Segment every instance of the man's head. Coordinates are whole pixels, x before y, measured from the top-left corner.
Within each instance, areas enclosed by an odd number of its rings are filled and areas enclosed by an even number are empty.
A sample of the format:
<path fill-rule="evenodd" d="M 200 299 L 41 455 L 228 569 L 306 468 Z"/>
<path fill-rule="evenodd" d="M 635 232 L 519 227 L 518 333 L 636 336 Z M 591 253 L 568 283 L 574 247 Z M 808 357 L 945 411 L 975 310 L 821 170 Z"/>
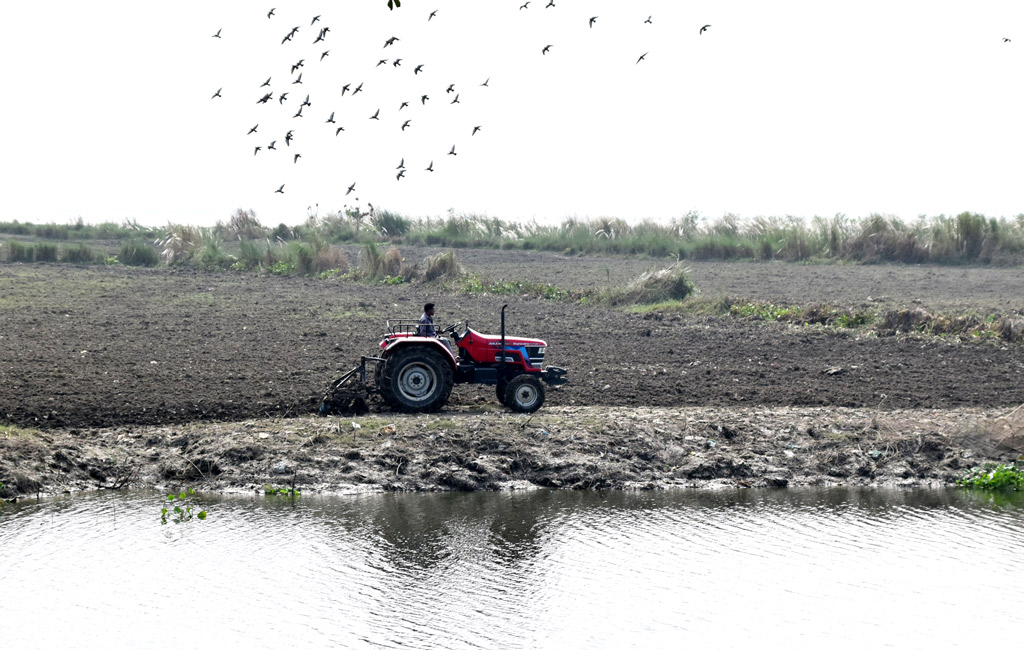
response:
<path fill-rule="evenodd" d="M 426 303 L 424 306 L 424 313 L 427 315 L 432 317 L 434 313 L 434 303 Z"/>

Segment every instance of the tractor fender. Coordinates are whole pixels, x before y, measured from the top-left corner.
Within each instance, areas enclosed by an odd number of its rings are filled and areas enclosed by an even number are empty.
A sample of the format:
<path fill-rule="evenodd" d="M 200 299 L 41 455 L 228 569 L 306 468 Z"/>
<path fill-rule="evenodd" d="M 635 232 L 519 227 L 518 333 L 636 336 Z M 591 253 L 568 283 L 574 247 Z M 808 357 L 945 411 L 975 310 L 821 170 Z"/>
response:
<path fill-rule="evenodd" d="M 412 336 L 397 338 L 384 347 L 381 354 L 382 357 L 387 358 L 396 350 L 400 348 L 417 347 L 426 347 L 437 350 L 448 362 L 453 372 L 457 371 L 457 361 L 452 351 L 441 339 L 433 337 L 427 337 Z"/>

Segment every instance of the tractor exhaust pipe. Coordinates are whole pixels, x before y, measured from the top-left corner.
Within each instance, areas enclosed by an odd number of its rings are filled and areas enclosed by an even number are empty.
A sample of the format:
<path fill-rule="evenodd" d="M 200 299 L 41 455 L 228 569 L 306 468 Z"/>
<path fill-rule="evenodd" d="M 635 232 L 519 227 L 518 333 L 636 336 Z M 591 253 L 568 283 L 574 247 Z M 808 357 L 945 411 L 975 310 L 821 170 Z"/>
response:
<path fill-rule="evenodd" d="M 501 307 L 501 346 L 500 348 L 501 360 L 498 367 L 503 371 L 506 363 L 506 352 L 505 348 L 506 342 L 506 333 L 505 322 L 506 324 L 505 311 L 508 305 L 507 303 Z"/>

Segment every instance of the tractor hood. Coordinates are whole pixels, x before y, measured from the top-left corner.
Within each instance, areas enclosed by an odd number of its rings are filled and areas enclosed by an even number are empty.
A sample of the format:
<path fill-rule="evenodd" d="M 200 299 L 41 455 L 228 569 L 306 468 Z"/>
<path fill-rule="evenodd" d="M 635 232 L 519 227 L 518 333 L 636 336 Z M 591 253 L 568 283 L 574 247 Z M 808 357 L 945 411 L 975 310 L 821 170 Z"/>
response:
<path fill-rule="evenodd" d="M 465 339 L 467 344 L 475 347 L 480 346 L 492 346 L 497 348 L 501 347 L 501 335 L 488 335 L 482 334 L 472 329 L 468 329 Z M 504 344 L 508 347 L 546 347 L 546 342 L 539 339 L 510 336 L 506 335 Z"/>

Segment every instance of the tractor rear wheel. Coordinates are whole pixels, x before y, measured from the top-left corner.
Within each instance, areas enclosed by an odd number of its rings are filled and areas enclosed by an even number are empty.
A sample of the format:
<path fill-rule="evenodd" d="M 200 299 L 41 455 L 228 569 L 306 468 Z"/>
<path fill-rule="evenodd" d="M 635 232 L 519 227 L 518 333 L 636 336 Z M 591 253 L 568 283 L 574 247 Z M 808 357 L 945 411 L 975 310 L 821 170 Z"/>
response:
<path fill-rule="evenodd" d="M 383 399 L 391 407 L 402 412 L 431 412 L 439 410 L 446 404 L 453 386 L 453 372 L 448 362 L 438 351 L 417 347 L 397 349 L 389 356 L 379 377 L 379 386 Z"/>
<path fill-rule="evenodd" d="M 505 391 L 503 403 L 514 411 L 525 413 L 531 413 L 539 409 L 544 402 L 545 396 L 544 386 L 539 379 L 522 373 L 509 381 Z"/>

